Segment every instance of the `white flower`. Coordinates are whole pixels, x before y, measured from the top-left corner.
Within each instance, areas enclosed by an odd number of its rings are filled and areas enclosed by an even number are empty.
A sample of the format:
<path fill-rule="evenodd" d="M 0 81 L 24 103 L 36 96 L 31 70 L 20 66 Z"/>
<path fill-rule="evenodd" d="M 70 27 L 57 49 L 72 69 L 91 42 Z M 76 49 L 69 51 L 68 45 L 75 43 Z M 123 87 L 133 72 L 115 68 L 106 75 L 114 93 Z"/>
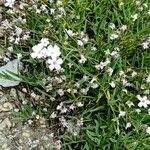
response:
<path fill-rule="evenodd" d="M 80 102 L 78 102 L 77 105 L 79 107 L 83 107 L 85 105 Z"/>
<path fill-rule="evenodd" d="M 14 50 L 13 51 L 13 46 L 11 46 L 7 48 L 9 52 L 13 52 Z"/>
<path fill-rule="evenodd" d="M 54 63 L 57 59 L 57 61 L 59 60 L 58 64 L 59 62 L 60 64 L 60 59 L 58 58 L 60 55 L 61 54 L 60 49 L 56 44 L 54 46 L 50 45 L 49 44 L 49 40 L 46 38 L 42 38 L 39 44 L 36 45 L 32 47 L 33 52 L 31 53 L 31 57 L 34 58 L 44 58 L 51 57 L 51 58 L 53 61 Z M 52 65 L 52 62 L 51 63 Z"/>
<path fill-rule="evenodd" d="M 83 125 L 83 118 L 79 119 L 81 120 L 77 120 L 77 126 L 80 127 Z"/>
<path fill-rule="evenodd" d="M 87 43 L 89 39 L 88 36 L 86 36 L 82 38 L 83 43 L 86 44 Z"/>
<path fill-rule="evenodd" d="M 109 63 L 110 65 L 110 60 L 107 58 L 105 62 L 100 62 L 100 64 L 96 65 L 95 66 L 96 69 L 98 70 L 102 69 L 108 65 Z"/>
<path fill-rule="evenodd" d="M 50 117 L 51 118 L 56 118 L 57 116 L 56 112 L 53 112 Z"/>
<path fill-rule="evenodd" d="M 43 45 L 42 44 L 38 44 L 32 47 L 33 52 L 31 53 L 31 57 L 34 58 L 42 58 L 43 54 L 42 56 L 41 52 L 43 48 Z"/>
<path fill-rule="evenodd" d="M 132 106 L 134 106 L 133 102 L 129 101 L 126 102 L 126 103 L 130 109 Z"/>
<path fill-rule="evenodd" d="M 49 64 L 49 68 L 51 71 L 55 69 L 57 71 L 61 70 L 61 65 L 63 62 L 64 61 L 60 58 L 56 59 L 58 58 L 53 59 L 55 58 L 51 59 L 48 59 L 47 62 Z"/>
<path fill-rule="evenodd" d="M 69 30 L 65 29 L 65 31 L 69 36 L 73 36 L 74 34 L 72 30 Z"/>
<path fill-rule="evenodd" d="M 147 96 L 140 97 L 142 96 L 138 95 L 137 94 L 137 98 L 140 102 L 138 104 L 139 107 L 142 107 L 147 108 L 150 103 L 150 100 L 147 99 Z"/>
<path fill-rule="evenodd" d="M 84 45 L 83 41 L 79 40 L 77 40 L 77 44 L 80 46 L 83 46 Z"/>
<path fill-rule="evenodd" d="M 116 85 L 114 81 L 110 82 L 109 85 L 113 88 L 117 87 L 116 86 Z"/>
<path fill-rule="evenodd" d="M 120 111 L 119 116 L 120 117 L 124 117 L 126 114 L 126 112 L 124 111 Z"/>
<path fill-rule="evenodd" d="M 125 129 L 127 129 L 131 127 L 131 123 L 129 121 L 126 125 Z"/>
<path fill-rule="evenodd" d="M 59 110 L 61 110 L 63 106 L 63 105 L 62 101 L 57 107 L 56 109 Z"/>
<path fill-rule="evenodd" d="M 142 111 L 139 109 L 135 109 L 135 113 L 136 111 L 138 114 Z"/>
<path fill-rule="evenodd" d="M 82 88 L 81 91 L 82 94 L 87 95 L 87 93 L 89 90 L 88 86 L 87 88 Z"/>
<path fill-rule="evenodd" d="M 149 135 L 150 133 L 150 127 L 147 127 L 146 131 Z"/>
<path fill-rule="evenodd" d="M 48 38 L 42 38 L 40 42 L 43 46 L 44 47 L 48 46 L 49 45 L 49 41 Z"/>
<path fill-rule="evenodd" d="M 150 83 L 150 76 L 148 76 L 146 80 L 147 83 Z"/>
<path fill-rule="evenodd" d="M 47 8 L 46 7 L 48 6 L 44 5 L 43 5 L 39 8 L 43 11 L 47 11 Z"/>
<path fill-rule="evenodd" d="M 59 7 L 58 9 L 61 14 L 65 15 L 66 14 L 64 8 L 63 7 Z"/>
<path fill-rule="evenodd" d="M 61 112 L 62 114 L 67 112 L 69 110 L 65 107 L 64 106 L 61 110 Z"/>
<path fill-rule="evenodd" d="M 126 80 L 128 79 L 122 78 L 122 82 L 123 86 L 126 86 L 124 87 L 128 86 L 132 86 L 133 85 Z"/>
<path fill-rule="evenodd" d="M 49 56 L 53 59 L 54 58 L 55 59 L 61 55 L 60 48 L 55 44 L 54 46 L 50 45 L 49 45 L 47 49 L 48 49 L 47 54 L 47 56 Z"/>
<path fill-rule="evenodd" d="M 142 45 L 143 49 L 148 49 L 149 47 L 150 42 L 149 44 L 149 42 L 144 42 L 140 45 Z"/>
<path fill-rule="evenodd" d="M 124 71 L 121 70 L 119 73 L 120 76 L 123 76 L 125 74 Z"/>
<path fill-rule="evenodd" d="M 137 8 L 140 10 L 141 12 L 144 8 L 142 6 Z"/>
<path fill-rule="evenodd" d="M 5 29 L 12 28 L 12 23 L 10 23 L 6 18 L 5 20 L 1 22 L 1 26 L 5 28 Z"/>
<path fill-rule="evenodd" d="M 109 75 L 110 76 L 112 76 L 113 70 L 114 72 L 113 68 L 109 67 L 106 71 Z"/>
<path fill-rule="evenodd" d="M 64 94 L 64 90 L 62 89 L 60 89 L 57 91 L 60 96 L 63 96 Z"/>
<path fill-rule="evenodd" d="M 69 109 L 74 110 L 76 108 L 75 105 L 71 104 L 69 107 Z"/>
<path fill-rule="evenodd" d="M 133 71 L 131 75 L 133 76 L 131 77 L 135 77 L 137 74 L 137 72 Z"/>
<path fill-rule="evenodd" d="M 115 24 L 114 23 L 110 23 L 109 27 L 112 29 L 115 29 Z"/>
<path fill-rule="evenodd" d="M 120 35 L 114 33 L 110 35 L 110 39 L 113 40 L 118 38 L 119 36 Z"/>
<path fill-rule="evenodd" d="M 145 3 L 142 5 L 146 8 L 148 8 L 148 4 L 146 3 Z"/>
<path fill-rule="evenodd" d="M 91 79 L 90 83 L 95 83 L 93 82 L 97 81 L 97 77 L 95 76 L 93 76 L 92 81 Z"/>
<path fill-rule="evenodd" d="M 150 115 L 150 107 L 148 110 L 148 114 Z"/>
<path fill-rule="evenodd" d="M 141 5 L 141 2 L 137 0 L 135 2 L 135 3 L 137 6 Z"/>
<path fill-rule="evenodd" d="M 12 8 L 14 6 L 15 0 L 5 0 L 5 6 L 7 7 L 11 7 Z"/>
<path fill-rule="evenodd" d="M 150 90 L 146 90 L 145 89 L 144 94 L 150 94 Z"/>
<path fill-rule="evenodd" d="M 138 19 L 138 14 L 134 14 L 136 15 L 131 15 L 131 17 L 133 20 L 134 21 Z"/>
<path fill-rule="evenodd" d="M 87 60 L 85 56 L 82 54 L 80 55 L 81 59 L 79 61 L 80 64 L 84 64 Z"/>
<path fill-rule="evenodd" d="M 104 51 L 104 52 L 106 56 L 109 55 L 110 55 L 110 50 L 108 49 Z"/>
<path fill-rule="evenodd" d="M 117 58 L 120 56 L 118 52 L 119 51 L 112 51 L 110 55 L 114 58 L 116 59 Z"/>
<path fill-rule="evenodd" d="M 94 47 L 91 47 L 92 52 L 93 51 L 96 51 L 96 47 L 92 46 Z"/>
<path fill-rule="evenodd" d="M 99 86 L 95 81 L 93 84 L 92 82 L 90 86 L 94 89 L 95 89 Z"/>
<path fill-rule="evenodd" d="M 51 8 L 50 11 L 51 14 L 54 14 L 55 13 L 55 9 Z"/>
<path fill-rule="evenodd" d="M 127 26 L 126 25 L 122 25 L 120 28 L 120 29 L 123 33 L 126 29 L 127 31 Z"/>
<path fill-rule="evenodd" d="M 26 33 L 26 34 L 23 35 L 22 39 L 25 40 L 29 39 L 30 37 L 30 35 Z"/>
<path fill-rule="evenodd" d="M 23 30 L 20 28 L 16 26 L 16 31 L 15 35 L 20 36 Z"/>
<path fill-rule="evenodd" d="M 124 88 L 121 90 L 127 94 L 128 93 L 127 89 Z"/>
<path fill-rule="evenodd" d="M 18 37 L 16 38 L 14 43 L 17 44 L 19 44 L 20 39 L 21 41 L 20 37 Z"/>

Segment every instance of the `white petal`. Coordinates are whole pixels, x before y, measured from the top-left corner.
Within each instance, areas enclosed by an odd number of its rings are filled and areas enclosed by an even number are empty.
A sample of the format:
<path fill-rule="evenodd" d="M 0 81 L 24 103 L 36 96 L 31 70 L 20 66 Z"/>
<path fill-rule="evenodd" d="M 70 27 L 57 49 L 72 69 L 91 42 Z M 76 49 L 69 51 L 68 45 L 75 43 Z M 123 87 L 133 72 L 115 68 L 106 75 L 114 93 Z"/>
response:
<path fill-rule="evenodd" d="M 63 62 L 63 61 L 60 57 L 57 61 L 57 64 L 62 64 Z"/>
<path fill-rule="evenodd" d="M 140 95 L 135 96 L 137 97 L 137 99 L 141 101 L 142 99 Z"/>
<path fill-rule="evenodd" d="M 145 102 L 148 104 L 150 104 L 150 101 L 148 100 Z"/>
<path fill-rule="evenodd" d="M 61 69 L 61 67 L 58 63 L 57 65 L 56 63 L 55 68 L 57 71 Z"/>
<path fill-rule="evenodd" d="M 52 71 L 55 67 L 52 63 L 50 66 L 49 64 L 49 69 Z"/>
<path fill-rule="evenodd" d="M 143 107 L 146 108 L 147 108 L 147 104 L 145 103 L 143 103 Z"/>
<path fill-rule="evenodd" d="M 38 57 L 37 56 L 37 53 L 33 52 L 32 54 L 31 52 L 31 57 L 34 58 Z"/>
<path fill-rule="evenodd" d="M 55 62 L 51 59 L 48 59 L 47 62 L 49 64 L 53 64 Z"/>
<path fill-rule="evenodd" d="M 141 102 L 137 104 L 139 105 L 137 106 L 142 107 L 143 105 L 143 103 Z"/>
<path fill-rule="evenodd" d="M 55 51 L 59 52 L 60 50 L 60 49 L 55 43 L 54 47 Z"/>

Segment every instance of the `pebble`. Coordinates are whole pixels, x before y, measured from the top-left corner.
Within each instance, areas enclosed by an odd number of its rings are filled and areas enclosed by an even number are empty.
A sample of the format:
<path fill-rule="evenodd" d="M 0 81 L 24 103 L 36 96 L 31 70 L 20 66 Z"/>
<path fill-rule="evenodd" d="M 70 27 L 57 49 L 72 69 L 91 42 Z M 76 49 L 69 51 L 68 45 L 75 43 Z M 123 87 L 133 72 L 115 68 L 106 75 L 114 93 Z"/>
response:
<path fill-rule="evenodd" d="M 29 133 L 31 132 L 27 130 L 22 133 L 22 134 L 24 137 L 28 137 L 29 139 L 30 135 Z"/>
<path fill-rule="evenodd" d="M 4 0 L 0 0 L 0 5 L 3 5 L 4 4 Z"/>
<path fill-rule="evenodd" d="M 0 105 L 0 112 L 5 111 L 9 111 L 13 109 L 13 105 L 11 103 L 7 102 L 2 105 Z"/>
<path fill-rule="evenodd" d="M 6 34 L 6 30 L 5 32 L 4 28 L 0 27 L 0 37 L 4 37 Z M 1 18 L 1 14 L 0 16 Z"/>
<path fill-rule="evenodd" d="M 6 127 L 10 129 L 10 128 L 12 125 L 9 119 L 10 118 L 7 118 L 3 120 L 0 124 L 0 131 L 1 131 L 6 128 Z"/>

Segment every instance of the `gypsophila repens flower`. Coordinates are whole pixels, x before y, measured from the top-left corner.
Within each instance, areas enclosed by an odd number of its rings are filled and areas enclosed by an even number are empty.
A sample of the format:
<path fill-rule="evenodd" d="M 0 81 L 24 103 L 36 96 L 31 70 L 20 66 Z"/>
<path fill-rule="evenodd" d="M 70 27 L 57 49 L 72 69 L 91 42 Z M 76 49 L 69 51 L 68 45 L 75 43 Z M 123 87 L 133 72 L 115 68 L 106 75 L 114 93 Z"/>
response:
<path fill-rule="evenodd" d="M 125 129 L 127 130 L 127 129 L 131 127 L 131 123 L 129 121 L 126 125 Z"/>
<path fill-rule="evenodd" d="M 136 21 L 138 18 L 138 14 L 133 14 L 135 15 L 131 15 L 131 18 L 134 20 L 132 21 Z"/>
<path fill-rule="evenodd" d="M 120 111 L 119 113 L 119 117 L 124 117 L 126 114 L 126 112 L 124 111 Z"/>
<path fill-rule="evenodd" d="M 63 62 L 63 61 L 60 57 L 61 54 L 60 49 L 56 44 L 54 45 L 50 45 L 49 40 L 46 38 L 42 38 L 44 39 L 41 39 L 40 43 L 39 43 L 36 45 L 32 47 L 33 53 L 32 51 L 31 56 L 32 58 L 45 59 L 48 65 L 49 65 L 49 68 L 52 72 L 53 70 L 60 71 L 62 69 L 61 66 L 61 65 Z"/>
<path fill-rule="evenodd" d="M 8 7 L 12 8 L 14 6 L 15 2 L 15 0 L 5 0 L 5 6 Z"/>
<path fill-rule="evenodd" d="M 149 135 L 150 133 L 150 127 L 147 127 L 146 131 Z"/>
<path fill-rule="evenodd" d="M 148 106 L 149 104 L 150 106 L 150 101 L 147 97 L 147 96 L 140 97 L 142 96 L 138 95 L 136 96 L 137 98 L 140 102 L 138 104 L 139 107 L 142 107 L 147 108 Z"/>

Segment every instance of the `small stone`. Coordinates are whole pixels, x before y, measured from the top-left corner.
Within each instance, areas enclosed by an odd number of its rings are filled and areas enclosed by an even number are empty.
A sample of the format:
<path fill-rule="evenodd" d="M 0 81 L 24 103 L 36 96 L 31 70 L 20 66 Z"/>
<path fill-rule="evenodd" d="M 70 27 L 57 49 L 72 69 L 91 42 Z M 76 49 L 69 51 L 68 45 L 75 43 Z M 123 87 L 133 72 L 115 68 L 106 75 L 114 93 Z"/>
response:
<path fill-rule="evenodd" d="M 7 102 L 8 103 L 4 103 L 3 106 L 5 108 L 9 110 L 13 109 L 13 105 L 11 103 Z"/>
<path fill-rule="evenodd" d="M 38 115 L 36 115 L 36 119 L 40 119 L 40 116 Z"/>
<path fill-rule="evenodd" d="M 27 93 L 27 89 L 26 88 L 22 88 L 22 92 Z"/>
<path fill-rule="evenodd" d="M 1 131 L 0 133 L 0 146 L 1 148 L 3 144 L 7 142 L 7 140 L 5 136 Z"/>
<path fill-rule="evenodd" d="M 0 27 L 0 37 L 4 37 L 6 34 L 6 30 L 5 32 L 4 28 Z"/>
<path fill-rule="evenodd" d="M 0 14 L 0 23 L 2 20 L 2 14 Z"/>
<path fill-rule="evenodd" d="M 4 149 L 8 148 L 7 147 L 7 143 L 4 143 L 2 147 Z"/>
<path fill-rule="evenodd" d="M 0 130 L 2 130 L 7 127 L 8 128 L 10 128 L 12 125 L 9 119 L 10 118 L 7 118 L 3 120 L 0 124 Z"/>
<path fill-rule="evenodd" d="M 14 110 L 15 112 L 19 112 L 19 109 L 15 108 Z"/>
<path fill-rule="evenodd" d="M 11 88 L 10 92 L 10 96 L 15 97 L 13 98 L 17 98 L 17 96 L 16 89 L 12 88 Z"/>
<path fill-rule="evenodd" d="M 40 125 L 41 128 L 46 128 L 46 125 Z"/>
<path fill-rule="evenodd" d="M 7 102 L 7 103 L 2 104 L 4 105 L 0 105 L 0 112 L 4 112 L 9 111 L 13 109 L 13 107 L 11 103 Z"/>
<path fill-rule="evenodd" d="M 0 5 L 3 5 L 4 4 L 4 0 L 0 0 Z"/>
<path fill-rule="evenodd" d="M 30 137 L 29 131 L 25 131 L 21 134 L 25 137 Z"/>

